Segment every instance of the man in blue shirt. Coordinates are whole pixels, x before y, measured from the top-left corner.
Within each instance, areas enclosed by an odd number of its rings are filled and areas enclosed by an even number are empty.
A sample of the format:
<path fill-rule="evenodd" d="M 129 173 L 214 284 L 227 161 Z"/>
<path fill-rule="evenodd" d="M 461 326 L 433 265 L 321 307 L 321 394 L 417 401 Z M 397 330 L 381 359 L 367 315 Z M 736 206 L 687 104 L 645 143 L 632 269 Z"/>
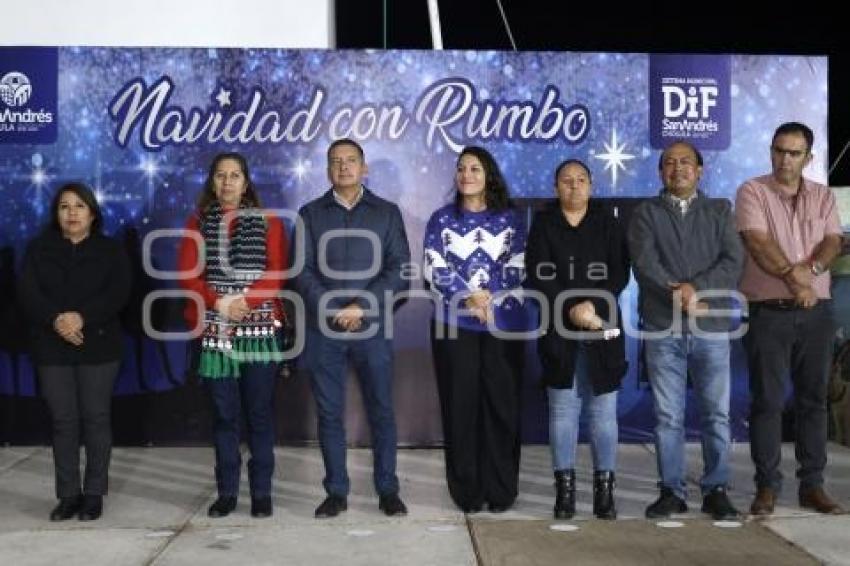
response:
<path fill-rule="evenodd" d="M 299 212 L 304 231 L 296 231 L 294 254 L 303 254 L 304 266 L 293 283 L 304 299 L 307 315 L 305 357 L 318 412 L 318 433 L 325 469 L 324 487 L 328 495 L 315 511 L 316 518 L 333 517 L 346 510 L 350 483 L 346 467 L 345 386 L 349 361 L 353 363 L 359 380 L 370 425 L 374 459 L 373 468 L 374 485 L 379 495 L 379 507 L 387 516 L 404 515 L 408 512 L 399 495 L 399 484 L 396 474 L 396 431 L 392 393 L 392 342 L 385 334 L 386 316 L 392 316 L 393 296 L 409 289 L 409 282 L 402 277 L 402 269 L 410 260 L 409 247 L 399 207 L 375 195 L 361 183 L 368 170 L 362 147 L 350 138 L 332 142 L 327 153 L 329 179 L 333 186 L 322 196 L 306 204 Z"/>

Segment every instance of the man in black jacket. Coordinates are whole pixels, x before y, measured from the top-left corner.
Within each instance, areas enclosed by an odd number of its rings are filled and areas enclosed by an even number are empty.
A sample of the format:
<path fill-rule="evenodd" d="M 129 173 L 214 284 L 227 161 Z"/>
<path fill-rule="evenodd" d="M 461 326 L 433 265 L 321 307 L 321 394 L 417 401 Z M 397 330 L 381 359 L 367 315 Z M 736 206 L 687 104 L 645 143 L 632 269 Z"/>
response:
<path fill-rule="evenodd" d="M 635 211 L 628 230 L 629 246 L 640 291 L 639 310 L 645 332 L 647 364 L 656 413 L 655 442 L 661 489 L 660 497 L 645 510 L 647 518 L 658 518 L 687 511 L 684 474 L 685 404 L 689 372 L 699 405 L 703 452 L 704 471 L 700 484 L 704 496 L 702 510 L 719 520 L 739 516 L 726 495 L 728 477 L 730 373 L 729 317 L 715 316 L 716 309 L 728 309 L 742 269 L 744 256 L 729 202 L 724 199 L 711 199 L 696 188 L 702 173 L 703 159 L 698 150 L 689 143 L 678 141 L 666 147 L 659 160 L 659 171 L 664 187 L 658 196 L 643 203 Z M 704 297 L 705 291 L 718 292 L 723 296 Z"/>

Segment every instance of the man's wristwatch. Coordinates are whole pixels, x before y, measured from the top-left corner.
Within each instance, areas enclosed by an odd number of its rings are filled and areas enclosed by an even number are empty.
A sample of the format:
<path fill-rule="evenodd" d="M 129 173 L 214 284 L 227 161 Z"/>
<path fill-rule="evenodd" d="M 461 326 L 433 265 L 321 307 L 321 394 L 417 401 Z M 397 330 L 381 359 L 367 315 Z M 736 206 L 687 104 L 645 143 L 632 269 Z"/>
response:
<path fill-rule="evenodd" d="M 826 270 L 825 266 L 821 262 L 817 261 L 812 261 L 810 268 L 811 272 L 814 276 L 818 276 L 824 273 Z"/>

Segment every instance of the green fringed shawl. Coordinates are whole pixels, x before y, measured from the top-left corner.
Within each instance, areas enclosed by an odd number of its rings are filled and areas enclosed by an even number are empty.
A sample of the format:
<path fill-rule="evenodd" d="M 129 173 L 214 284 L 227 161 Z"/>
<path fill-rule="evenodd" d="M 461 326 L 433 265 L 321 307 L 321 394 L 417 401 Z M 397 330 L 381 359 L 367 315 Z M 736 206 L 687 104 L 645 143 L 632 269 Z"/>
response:
<path fill-rule="evenodd" d="M 208 379 L 231 378 L 240 378 L 240 365 L 244 363 L 266 363 L 277 362 L 282 359 L 282 354 L 275 336 L 258 339 L 236 339 L 232 341 L 233 348 L 223 350 L 208 348 L 203 348 L 200 355 L 199 375 Z"/>

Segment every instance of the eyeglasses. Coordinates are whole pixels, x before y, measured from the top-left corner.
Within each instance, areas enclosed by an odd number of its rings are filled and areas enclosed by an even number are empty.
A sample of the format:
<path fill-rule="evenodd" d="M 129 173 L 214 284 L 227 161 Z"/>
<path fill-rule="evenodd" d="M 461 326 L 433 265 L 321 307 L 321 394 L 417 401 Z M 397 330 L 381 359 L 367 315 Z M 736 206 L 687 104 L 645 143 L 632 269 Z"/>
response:
<path fill-rule="evenodd" d="M 797 150 L 787 149 L 776 146 L 771 146 L 771 151 L 776 154 L 780 156 L 788 155 L 790 157 L 794 159 L 798 159 L 804 156 L 808 153 L 808 150 Z"/>

